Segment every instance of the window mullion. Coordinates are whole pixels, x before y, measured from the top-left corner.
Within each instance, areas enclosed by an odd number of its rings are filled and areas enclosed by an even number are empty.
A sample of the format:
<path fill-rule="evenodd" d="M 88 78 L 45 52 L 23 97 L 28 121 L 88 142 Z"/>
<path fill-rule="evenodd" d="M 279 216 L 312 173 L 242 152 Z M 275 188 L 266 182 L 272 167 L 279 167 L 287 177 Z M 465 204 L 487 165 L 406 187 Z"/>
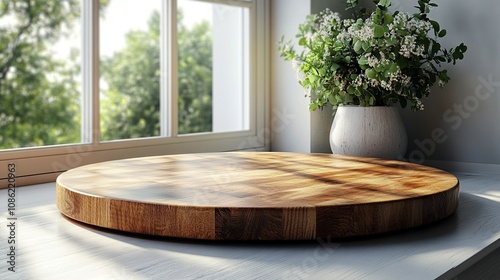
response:
<path fill-rule="evenodd" d="M 100 120 L 100 75 L 99 71 L 100 65 L 100 29 L 99 25 L 100 19 L 100 7 L 99 0 L 93 0 L 92 15 L 92 27 L 93 31 L 92 46 L 92 68 L 93 66 L 92 84 L 93 88 L 92 93 L 92 106 L 93 110 L 92 119 L 92 135 L 93 143 L 96 144 L 100 143 L 101 139 Z"/>
<path fill-rule="evenodd" d="M 242 86 L 241 90 L 243 93 L 243 100 L 241 109 L 243 113 L 243 117 L 241 127 L 245 129 L 250 129 L 252 126 L 250 121 L 252 113 L 250 101 L 251 97 L 250 93 L 252 86 L 250 81 L 255 81 L 253 76 L 250 70 L 252 64 L 251 61 L 255 61 L 253 53 L 250 52 L 250 44 L 254 41 L 250 39 L 250 35 L 249 33 L 254 32 L 255 29 L 253 23 L 248 19 L 249 15 L 253 15 L 253 11 L 246 15 L 242 10 L 242 22 L 243 30 L 248 30 L 248 33 L 242 32 L 242 36 L 243 56 L 242 65 L 244 65 L 242 75 Z M 253 7 L 249 8 L 253 10 Z"/>
<path fill-rule="evenodd" d="M 93 9 L 96 1 L 92 0 L 82 1 L 81 10 L 82 17 L 81 24 L 82 35 L 81 50 L 81 80 L 82 84 L 81 89 L 81 143 L 93 143 L 94 141 L 92 132 L 94 125 L 94 115 L 95 109 L 93 104 L 94 80 L 94 64 L 93 60 L 94 46 L 94 19 L 93 17 L 94 13 Z"/>
<path fill-rule="evenodd" d="M 169 38 L 169 27 L 170 25 L 168 21 L 169 16 L 169 6 L 168 1 L 162 1 L 161 14 L 160 39 L 160 84 L 160 133 L 161 137 L 167 137 L 171 135 L 170 129 L 169 116 L 168 114 L 170 105 L 169 104 L 169 88 L 168 90 L 169 82 L 168 78 L 169 76 L 169 71 L 168 62 L 169 62 L 167 50 L 168 50 Z"/>
<path fill-rule="evenodd" d="M 163 1 L 161 37 L 161 86 L 160 110 L 161 122 L 161 136 L 166 137 L 176 137 L 178 134 L 178 113 L 177 102 L 178 98 L 177 77 L 177 4 L 176 0 L 171 1 Z"/>
<path fill-rule="evenodd" d="M 81 139 L 82 143 L 87 143 L 98 144 L 100 140 L 99 89 L 99 9 L 99 0 L 84 0 L 82 3 L 82 32 L 83 36 L 82 49 L 82 84 L 81 107 Z"/>

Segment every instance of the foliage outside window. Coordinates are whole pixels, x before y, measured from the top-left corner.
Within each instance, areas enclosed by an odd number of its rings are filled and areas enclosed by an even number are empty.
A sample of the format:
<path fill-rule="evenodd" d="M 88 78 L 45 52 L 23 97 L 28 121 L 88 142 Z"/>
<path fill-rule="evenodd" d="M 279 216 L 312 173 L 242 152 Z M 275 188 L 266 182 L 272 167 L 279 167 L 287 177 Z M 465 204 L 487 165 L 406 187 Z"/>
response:
<path fill-rule="evenodd" d="M 0 0 L 0 132 L 0 149 L 5 149 L 75 143 L 81 142 L 81 66 L 82 52 L 80 44 L 71 44 L 62 53 L 58 51 L 60 41 L 69 41 L 71 36 L 80 32 L 81 1 L 75 0 L 48 1 L 44 0 Z M 160 60 L 160 11 L 156 10 L 150 14 L 147 30 L 132 30 L 126 34 L 125 46 L 111 55 L 100 59 L 101 87 L 101 140 L 125 139 L 160 136 L 160 81 L 161 77 Z M 210 23 L 206 21 L 190 26 L 184 24 L 183 13 L 180 9 L 178 16 L 177 43 L 179 52 L 178 61 L 178 134 L 212 132 L 212 40 Z M 100 0 L 100 17 L 106 19 L 108 6 L 115 0 Z"/>
<path fill-rule="evenodd" d="M 70 52 L 68 57 L 59 57 L 53 54 L 55 43 L 61 38 L 67 36 L 79 19 L 80 9 L 79 1 L 75 0 L 47 1 L 23 1 L 1 0 L 0 6 L 0 148 L 12 148 L 49 145 L 64 143 L 76 143 L 80 141 L 79 104 L 79 76 L 80 69 L 77 50 Z"/>

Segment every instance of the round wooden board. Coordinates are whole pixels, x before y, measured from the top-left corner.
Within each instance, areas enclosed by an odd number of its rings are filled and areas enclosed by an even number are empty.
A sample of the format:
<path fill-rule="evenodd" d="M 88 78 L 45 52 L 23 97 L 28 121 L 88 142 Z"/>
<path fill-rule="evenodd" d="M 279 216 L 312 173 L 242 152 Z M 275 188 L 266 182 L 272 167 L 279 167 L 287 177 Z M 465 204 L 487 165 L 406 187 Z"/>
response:
<path fill-rule="evenodd" d="M 455 211 L 458 203 L 459 183 L 455 176 L 437 169 L 405 162 L 325 154 L 306 154 L 271 152 L 237 152 L 233 153 L 189 154 L 137 158 L 99 163 L 80 167 L 61 174 L 57 180 L 57 206 L 63 214 L 73 219 L 96 226 L 135 233 L 173 237 L 214 240 L 309 240 L 321 237 L 341 238 L 381 233 L 414 227 L 433 222 L 448 216 Z"/>

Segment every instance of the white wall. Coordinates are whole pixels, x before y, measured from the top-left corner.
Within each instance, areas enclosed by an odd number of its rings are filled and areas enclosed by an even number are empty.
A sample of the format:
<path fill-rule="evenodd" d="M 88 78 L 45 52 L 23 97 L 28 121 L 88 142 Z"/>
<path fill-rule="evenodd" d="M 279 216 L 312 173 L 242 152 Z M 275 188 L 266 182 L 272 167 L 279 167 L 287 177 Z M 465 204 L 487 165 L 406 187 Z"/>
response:
<path fill-rule="evenodd" d="M 286 40 L 294 39 L 298 31 L 298 25 L 306 20 L 307 15 L 321 11 L 326 8 L 343 10 L 345 6 L 338 1 L 318 0 L 273 0 L 271 8 L 272 28 L 271 36 L 273 42 L 271 68 L 272 77 L 271 81 L 271 127 L 272 133 L 271 150 L 276 151 L 309 152 L 330 152 L 328 136 L 332 120 L 332 112 L 329 107 L 322 111 L 308 112 L 309 99 L 305 97 L 303 90 L 297 81 L 295 71 L 292 67 L 290 62 L 285 62 L 279 55 L 277 51 L 277 43 L 284 34 Z"/>
<path fill-rule="evenodd" d="M 436 87 L 425 102 L 425 110 L 421 112 L 413 112 L 407 109 L 401 111 L 408 131 L 409 146 L 407 154 L 413 161 L 440 162 L 477 163 L 496 166 L 494 170 L 500 171 L 500 19 L 497 15 L 500 10 L 500 1 L 494 0 L 451 0 L 447 1 L 435 1 L 440 5 L 431 14 L 432 18 L 438 21 L 449 32 L 442 42 L 445 47 L 451 47 L 463 42 L 469 47 L 464 60 L 460 61 L 454 66 L 447 66 L 452 80 L 443 91 Z M 272 150 L 314 151 L 318 138 L 323 138 L 324 129 L 328 127 L 332 119 L 323 114 L 318 122 L 318 116 L 307 111 L 308 100 L 304 99 L 290 64 L 282 61 L 277 52 L 273 50 L 272 65 L 272 108 L 284 108 L 295 115 L 293 122 L 281 130 L 273 134 Z M 273 28 L 272 37 L 276 43 L 283 34 L 288 38 L 294 38 L 299 23 L 303 22 L 308 12 L 321 10 L 327 7 L 345 14 L 343 1 L 327 1 L 313 0 L 303 1 L 273 0 L 272 11 Z M 394 8 L 411 12 L 417 11 L 413 8 L 417 1 L 392 0 Z M 446 136 L 446 141 L 435 141 L 432 136 L 435 131 L 444 132 Z M 372 4 L 370 0 L 365 0 L 360 2 Z"/>
<path fill-rule="evenodd" d="M 498 14 L 500 7 L 500 1 L 494 0 L 481 0 L 475 1 L 461 0 L 436 1 L 440 6 L 432 11 L 431 17 L 439 22 L 442 28 L 447 29 L 448 33 L 442 42 L 445 47 L 453 47 L 463 42 L 469 47 L 464 60 L 460 61 L 454 66 L 447 66 L 450 72 L 451 80 L 445 89 L 435 88 L 425 103 L 425 110 L 421 112 L 412 112 L 406 109 L 403 114 L 409 135 L 409 144 L 408 155 L 411 159 L 416 160 L 423 155 L 428 160 L 494 164 L 500 164 L 500 21 Z M 432 140 L 432 134 L 435 130 L 444 132 L 447 137 L 445 142 Z M 413 12 L 413 4 L 401 1 L 398 8 Z"/>
<path fill-rule="evenodd" d="M 295 72 L 292 68 L 290 62 L 286 62 L 279 56 L 277 43 L 283 34 L 286 38 L 294 38 L 297 33 L 297 27 L 304 20 L 311 10 L 310 5 L 310 1 L 298 0 L 271 0 L 271 19 L 272 23 L 271 38 L 271 103 L 271 150 L 278 151 L 310 152 L 311 141 L 310 126 L 311 115 L 308 111 L 308 101 L 304 96 L 303 90 L 297 81 Z"/>

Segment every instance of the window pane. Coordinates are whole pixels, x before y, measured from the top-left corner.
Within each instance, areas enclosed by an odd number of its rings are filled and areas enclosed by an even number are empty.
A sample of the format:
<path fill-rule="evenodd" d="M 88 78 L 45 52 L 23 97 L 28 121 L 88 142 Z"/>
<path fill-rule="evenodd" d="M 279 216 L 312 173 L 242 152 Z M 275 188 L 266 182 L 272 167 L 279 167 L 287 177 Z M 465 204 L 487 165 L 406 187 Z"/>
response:
<path fill-rule="evenodd" d="M 106 140 L 113 140 L 156 136 L 160 136 L 160 22 L 161 0 L 117 0 L 111 1 L 101 17 L 100 26 L 100 85 L 101 99 L 100 103 L 101 127 L 101 139 Z"/>
<path fill-rule="evenodd" d="M 240 7 L 187 0 L 179 0 L 178 5 L 178 102 L 179 134 L 206 132 L 220 132 L 245 130 L 249 128 L 249 73 L 248 69 L 249 61 L 249 35 L 248 9 Z"/>
<path fill-rule="evenodd" d="M 80 142 L 80 95 L 81 91 L 80 56 L 81 39 L 80 34 L 80 10 L 81 2 L 77 0 L 46 1 L 42 0 L 18 1 L 0 0 L 0 149 L 26 147 L 30 147 Z"/>

